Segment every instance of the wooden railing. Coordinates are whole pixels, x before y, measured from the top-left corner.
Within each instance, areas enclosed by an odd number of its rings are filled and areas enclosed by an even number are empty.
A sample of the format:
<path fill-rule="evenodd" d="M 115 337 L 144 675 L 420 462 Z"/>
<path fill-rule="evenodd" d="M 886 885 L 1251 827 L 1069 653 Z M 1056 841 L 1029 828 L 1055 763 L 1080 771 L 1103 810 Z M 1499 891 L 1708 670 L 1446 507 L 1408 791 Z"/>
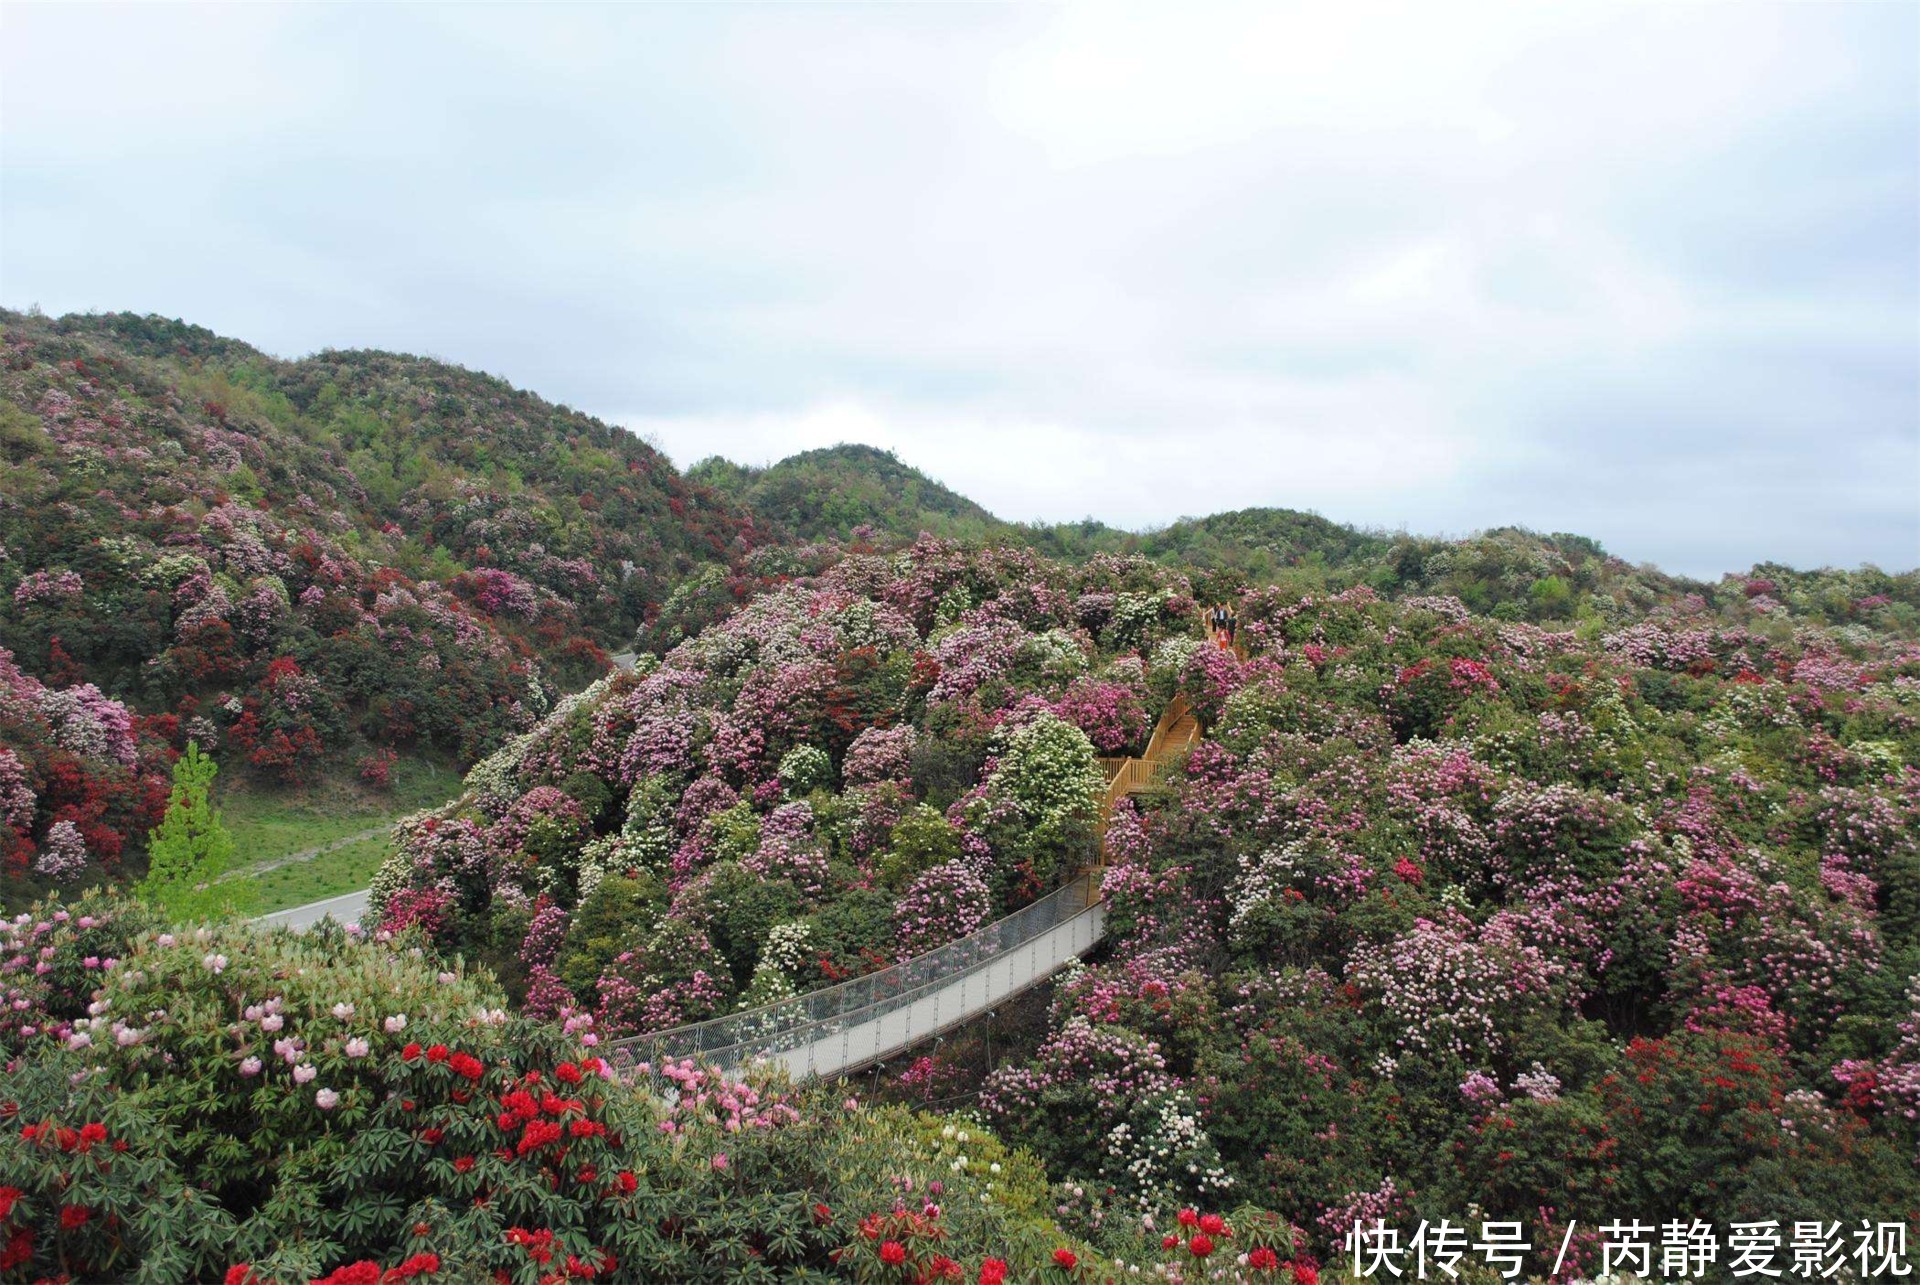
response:
<path fill-rule="evenodd" d="M 1111 757 L 1098 760 L 1107 778 L 1107 786 L 1101 805 L 1101 865 L 1107 862 L 1107 825 L 1114 807 L 1121 798 L 1154 788 L 1172 757 L 1190 748 L 1199 738 L 1200 730 L 1198 720 L 1184 696 L 1176 695 L 1157 721 L 1143 757 Z"/>

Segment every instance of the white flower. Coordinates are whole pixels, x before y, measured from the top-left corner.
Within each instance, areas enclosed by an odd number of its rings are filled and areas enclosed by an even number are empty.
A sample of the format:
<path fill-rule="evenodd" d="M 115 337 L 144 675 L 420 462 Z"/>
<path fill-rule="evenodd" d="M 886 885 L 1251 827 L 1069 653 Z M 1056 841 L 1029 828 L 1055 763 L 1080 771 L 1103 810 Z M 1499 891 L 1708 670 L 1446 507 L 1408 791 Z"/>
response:
<path fill-rule="evenodd" d="M 210 953 L 204 957 L 202 962 L 205 967 L 216 974 L 223 972 L 230 962 L 224 954 Z"/>
<path fill-rule="evenodd" d="M 284 1019 L 281 1015 L 269 1013 L 261 1019 L 260 1025 L 264 1031 L 270 1033 L 280 1031 L 284 1025 Z"/>
<path fill-rule="evenodd" d="M 259 1073 L 262 1067 L 262 1060 L 256 1056 L 249 1056 L 242 1061 L 239 1068 L 242 1075 L 250 1077 Z"/>
<path fill-rule="evenodd" d="M 397 1034 L 404 1030 L 407 1024 L 406 1015 L 400 1014 L 387 1017 L 383 1025 L 387 1034 Z"/>
<path fill-rule="evenodd" d="M 451 972 L 443 971 L 437 974 L 437 979 L 440 985 L 452 985 L 456 980 L 456 975 Z"/>
<path fill-rule="evenodd" d="M 370 1042 L 362 1037 L 355 1037 L 348 1040 L 345 1045 L 345 1053 L 352 1058 L 361 1058 L 367 1056 L 370 1050 Z"/>
<path fill-rule="evenodd" d="M 170 948 L 176 944 L 176 939 L 172 933 L 163 933 L 157 939 L 157 945 L 162 948 Z"/>
<path fill-rule="evenodd" d="M 305 1084 L 317 1077 L 317 1068 L 309 1063 L 303 1063 L 293 1068 L 293 1078 L 296 1084 Z"/>
<path fill-rule="evenodd" d="M 342 1002 L 334 1005 L 331 1010 L 333 1016 L 338 1020 L 345 1021 L 351 1019 L 355 1013 L 355 1005 L 350 1002 Z"/>
<path fill-rule="evenodd" d="M 315 1098 L 316 1104 L 321 1110 L 331 1110 L 339 1103 L 339 1096 L 336 1091 L 329 1088 L 322 1088 L 316 1092 Z"/>
<path fill-rule="evenodd" d="M 84 1032 L 75 1032 L 69 1036 L 67 1042 L 69 1049 L 75 1050 L 87 1047 L 92 1043 L 91 1036 Z"/>
<path fill-rule="evenodd" d="M 121 1047 L 128 1047 L 137 1043 L 142 1038 L 142 1033 L 138 1029 L 123 1027 L 116 1031 L 116 1042 Z"/>

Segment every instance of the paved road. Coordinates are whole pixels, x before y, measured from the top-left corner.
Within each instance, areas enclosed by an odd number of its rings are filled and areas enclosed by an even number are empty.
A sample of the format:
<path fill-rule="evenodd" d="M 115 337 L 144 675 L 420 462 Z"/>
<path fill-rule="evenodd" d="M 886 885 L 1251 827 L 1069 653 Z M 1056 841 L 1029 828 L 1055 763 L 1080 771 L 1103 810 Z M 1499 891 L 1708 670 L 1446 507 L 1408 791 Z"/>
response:
<path fill-rule="evenodd" d="M 363 889 L 354 892 L 272 913 L 253 921 L 265 927 L 287 926 L 297 930 L 305 930 L 329 915 L 343 923 L 357 922 L 367 907 L 369 890 Z"/>

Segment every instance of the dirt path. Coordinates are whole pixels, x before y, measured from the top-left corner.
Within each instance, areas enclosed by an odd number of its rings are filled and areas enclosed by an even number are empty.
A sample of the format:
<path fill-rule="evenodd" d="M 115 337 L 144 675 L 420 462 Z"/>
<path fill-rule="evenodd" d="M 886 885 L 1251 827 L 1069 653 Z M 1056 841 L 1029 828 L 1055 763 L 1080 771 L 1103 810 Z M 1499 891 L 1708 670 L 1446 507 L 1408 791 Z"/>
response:
<path fill-rule="evenodd" d="M 250 877 L 285 866 L 307 861 L 348 846 L 386 836 L 391 830 L 394 823 L 390 821 L 357 833 L 341 837 L 324 844 L 260 862 L 230 872 L 222 878 Z"/>

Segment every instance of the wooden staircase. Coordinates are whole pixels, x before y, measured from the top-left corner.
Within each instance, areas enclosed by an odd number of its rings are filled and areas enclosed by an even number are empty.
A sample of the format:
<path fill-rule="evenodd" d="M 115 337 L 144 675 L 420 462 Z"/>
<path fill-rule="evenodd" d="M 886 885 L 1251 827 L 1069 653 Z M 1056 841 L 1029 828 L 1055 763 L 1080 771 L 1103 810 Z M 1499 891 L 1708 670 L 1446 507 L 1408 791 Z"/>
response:
<path fill-rule="evenodd" d="M 1143 757 L 1111 757 L 1098 760 L 1108 780 L 1101 804 L 1101 864 L 1105 866 L 1107 858 L 1107 826 L 1115 804 L 1123 797 L 1144 792 L 1154 787 L 1171 759 L 1187 751 L 1201 738 L 1200 722 L 1184 696 L 1176 695 L 1157 722 Z"/>

